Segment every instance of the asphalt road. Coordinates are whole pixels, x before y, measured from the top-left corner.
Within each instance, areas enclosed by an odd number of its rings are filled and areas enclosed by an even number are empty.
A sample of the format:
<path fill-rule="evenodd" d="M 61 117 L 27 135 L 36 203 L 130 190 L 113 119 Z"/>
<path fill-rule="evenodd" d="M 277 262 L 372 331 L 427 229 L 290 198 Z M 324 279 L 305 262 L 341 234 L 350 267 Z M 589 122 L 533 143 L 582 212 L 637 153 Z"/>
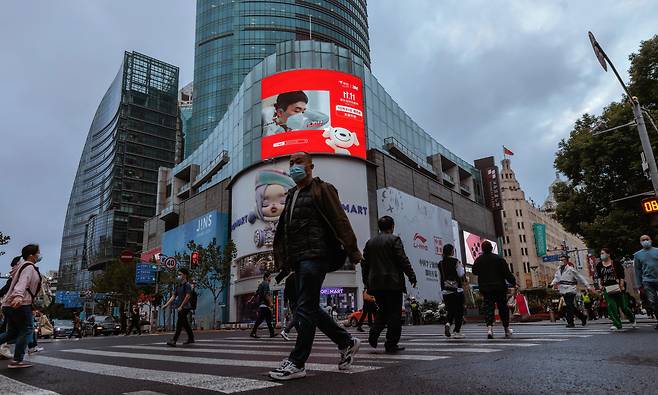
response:
<path fill-rule="evenodd" d="M 283 383 L 270 381 L 266 373 L 285 357 L 293 345 L 280 338 L 256 340 L 249 338 L 247 331 L 227 331 L 197 334 L 197 344 L 171 349 L 163 344 L 169 337 L 160 335 L 106 337 L 40 342 L 47 350 L 28 358 L 36 365 L 31 369 L 9 370 L 0 361 L 0 394 L 152 394 L 208 394 L 241 392 L 259 394 L 375 394 L 508 393 L 512 394 L 579 393 L 614 394 L 623 393 L 658 394 L 658 334 L 654 322 L 644 321 L 637 328 L 611 334 L 608 322 L 596 321 L 584 328 L 568 329 L 561 324 L 540 323 L 512 325 L 515 331 L 514 339 L 504 340 L 499 326 L 496 340 L 486 340 L 482 325 L 470 324 L 465 327 L 466 340 L 445 339 L 439 326 L 404 327 L 402 344 L 408 349 L 398 355 L 388 355 L 367 346 L 366 334 L 353 333 L 364 340 L 351 373 L 342 373 L 337 370 L 338 352 L 326 337 L 319 335 L 307 366 L 308 376 L 304 379 Z"/>

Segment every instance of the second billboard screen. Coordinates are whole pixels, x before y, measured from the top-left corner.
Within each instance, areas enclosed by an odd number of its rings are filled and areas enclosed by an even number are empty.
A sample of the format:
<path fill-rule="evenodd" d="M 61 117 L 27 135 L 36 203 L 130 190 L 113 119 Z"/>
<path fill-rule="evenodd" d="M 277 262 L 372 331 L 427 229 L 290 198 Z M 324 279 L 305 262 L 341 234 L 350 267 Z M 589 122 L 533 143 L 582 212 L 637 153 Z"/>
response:
<path fill-rule="evenodd" d="M 263 136 L 261 142 L 261 160 L 303 151 L 314 153 L 331 153 L 365 158 L 366 154 L 362 82 L 358 77 L 340 72 L 325 70 L 310 69 L 283 72 L 262 79 L 262 120 Z"/>

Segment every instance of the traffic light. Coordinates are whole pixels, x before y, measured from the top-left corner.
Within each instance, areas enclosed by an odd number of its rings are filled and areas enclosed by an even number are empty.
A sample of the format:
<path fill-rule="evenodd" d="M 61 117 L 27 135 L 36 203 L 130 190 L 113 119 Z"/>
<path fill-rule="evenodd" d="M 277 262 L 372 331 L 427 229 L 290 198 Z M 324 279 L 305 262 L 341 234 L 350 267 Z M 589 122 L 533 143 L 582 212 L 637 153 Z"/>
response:
<path fill-rule="evenodd" d="M 196 266 L 198 264 L 199 254 L 197 251 L 193 251 L 191 255 L 191 264 L 192 266 Z"/>

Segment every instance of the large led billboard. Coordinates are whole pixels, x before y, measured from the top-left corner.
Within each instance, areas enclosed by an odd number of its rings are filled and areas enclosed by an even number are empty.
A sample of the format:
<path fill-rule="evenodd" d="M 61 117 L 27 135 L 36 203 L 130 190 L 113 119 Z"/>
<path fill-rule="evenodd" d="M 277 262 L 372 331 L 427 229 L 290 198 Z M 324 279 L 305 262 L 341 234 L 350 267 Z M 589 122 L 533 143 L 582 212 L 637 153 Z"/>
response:
<path fill-rule="evenodd" d="M 366 152 L 362 82 L 359 78 L 350 74 L 328 70 L 304 69 L 283 72 L 264 78 L 261 83 L 262 117 L 263 136 L 261 142 L 261 160 L 303 151 L 314 153 L 331 153 L 365 158 Z"/>
<path fill-rule="evenodd" d="M 395 234 L 399 235 L 417 278 L 417 288 L 413 289 L 407 281 L 407 292 L 421 300 L 442 301 L 438 264 L 443 258 L 443 246 L 448 243 L 458 246 L 454 238 L 452 216 L 451 212 L 393 188 L 384 188 L 377 191 L 378 210 L 379 216 L 389 215 L 395 220 Z"/>
<path fill-rule="evenodd" d="M 496 242 L 485 238 L 475 234 L 469 232 L 463 231 L 463 235 L 465 247 L 466 259 L 466 264 L 473 265 L 475 261 L 482 253 L 482 248 L 481 246 L 484 241 L 488 241 L 492 244 L 493 248 L 493 253 L 498 254 L 498 247 Z"/>
<path fill-rule="evenodd" d="M 275 162 L 265 163 L 250 169 L 237 176 L 232 187 L 232 212 L 231 239 L 235 242 L 237 253 L 235 279 L 240 280 L 260 276 L 264 270 L 274 270 L 271 251 L 276 228 L 281 213 L 284 208 L 287 191 L 295 185 L 288 175 L 288 160 L 280 160 Z M 370 235 L 368 197 L 366 182 L 366 164 L 359 160 L 323 156 L 314 158 L 314 175 L 334 185 L 338 191 L 342 206 L 346 213 L 357 238 L 359 248 L 363 248 Z"/>

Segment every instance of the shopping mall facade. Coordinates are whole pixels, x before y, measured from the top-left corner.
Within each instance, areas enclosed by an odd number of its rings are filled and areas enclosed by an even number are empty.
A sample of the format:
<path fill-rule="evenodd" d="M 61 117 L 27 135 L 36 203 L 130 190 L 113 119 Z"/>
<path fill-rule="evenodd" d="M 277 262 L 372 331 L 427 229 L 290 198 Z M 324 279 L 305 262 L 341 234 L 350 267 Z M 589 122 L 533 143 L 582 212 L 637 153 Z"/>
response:
<path fill-rule="evenodd" d="M 292 153 L 304 150 L 313 154 L 315 166 L 314 174 L 335 185 L 361 248 L 376 231 L 376 221 L 380 215 L 392 215 L 397 221 L 396 233 L 400 234 L 418 277 L 418 289 L 411 291 L 418 299 L 439 300 L 437 265 L 443 244 L 456 242 L 459 257 L 470 264 L 483 239 L 497 240 L 493 213 L 486 207 L 482 175 L 474 166 L 453 154 L 414 122 L 390 96 L 355 52 L 331 43 L 312 41 L 288 41 L 276 45 L 276 52 L 254 66 L 244 79 L 222 119 L 198 148 L 172 169 L 160 168 L 157 215 L 145 223 L 142 259 L 155 256 L 161 259 L 188 252 L 185 244 L 197 235 L 207 242 L 213 238 L 220 246 L 233 239 L 238 254 L 231 268 L 231 278 L 221 302 L 221 322 L 250 322 L 256 316 L 246 303 L 257 287 L 265 271 L 276 271 L 271 254 L 272 239 L 285 192 L 294 184 L 287 175 L 287 158 Z M 322 303 L 333 306 L 341 317 L 361 306 L 363 286 L 359 268 L 346 264 L 342 269 L 327 275 L 322 291 Z M 276 316 L 282 313 L 281 285 L 275 285 Z M 199 304 L 208 305 L 208 296 L 201 293 Z M 208 320 L 197 315 L 197 321 Z"/>

